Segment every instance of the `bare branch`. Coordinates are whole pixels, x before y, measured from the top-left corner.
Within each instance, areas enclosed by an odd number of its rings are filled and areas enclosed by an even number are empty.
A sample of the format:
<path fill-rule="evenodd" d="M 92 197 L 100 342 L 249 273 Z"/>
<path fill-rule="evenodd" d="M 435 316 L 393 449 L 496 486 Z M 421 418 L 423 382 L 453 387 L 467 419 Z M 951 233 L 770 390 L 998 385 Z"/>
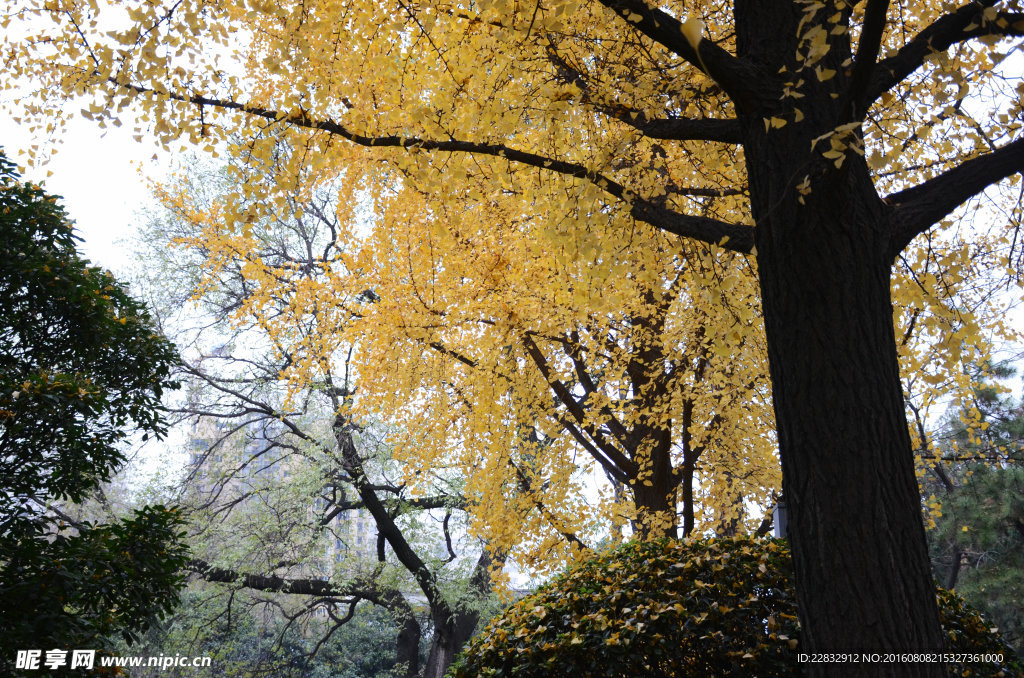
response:
<path fill-rule="evenodd" d="M 926 231 L 964 202 L 993 184 L 1016 173 L 1024 171 L 1024 136 L 990 153 L 967 161 L 915 187 L 891 195 L 885 200 L 894 207 L 891 219 L 890 255 L 894 258 L 918 235 Z"/>
<path fill-rule="evenodd" d="M 420 510 L 447 509 L 466 510 L 468 504 L 464 498 L 445 495 L 411 498 L 400 498 L 393 500 L 384 500 L 385 505 L 403 510 L 408 508 Z M 347 511 L 365 509 L 365 503 L 359 499 L 339 502 L 331 502 L 333 507 L 320 521 L 322 525 L 326 525 L 343 512 Z"/>
<path fill-rule="evenodd" d="M 378 531 L 391 547 L 399 561 L 413 575 L 429 606 L 432 619 L 437 628 L 444 627 L 454 615 L 454 611 L 443 596 L 436 576 L 414 550 L 389 510 L 371 487 L 361 460 L 357 452 L 353 436 L 353 422 L 340 412 L 335 418 L 334 431 L 344 469 L 352 479 L 352 484 L 376 523 Z"/>

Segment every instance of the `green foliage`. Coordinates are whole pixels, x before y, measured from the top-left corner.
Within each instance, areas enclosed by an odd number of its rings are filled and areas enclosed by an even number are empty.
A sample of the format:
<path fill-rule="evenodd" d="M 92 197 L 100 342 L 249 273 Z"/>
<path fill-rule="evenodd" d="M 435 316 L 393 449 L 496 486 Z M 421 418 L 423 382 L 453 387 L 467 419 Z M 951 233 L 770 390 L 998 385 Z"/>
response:
<path fill-rule="evenodd" d="M 146 507 L 120 523 L 104 525 L 73 521 L 58 509 L 62 502 L 79 502 L 124 461 L 119 444 L 135 430 L 160 437 L 165 431 L 160 400 L 163 390 L 177 386 L 170 376 L 177 355 L 172 345 L 156 333 L 148 313 L 109 274 L 79 258 L 70 222 L 55 198 L 33 184 L 21 182 L 12 164 L 0 153 L 0 620 L 0 673 L 6 674 L 18 648 L 103 648 L 102 638 L 116 632 L 129 639 L 173 605 L 186 555 L 179 533 L 181 521 L 176 511 L 159 506 Z"/>
<path fill-rule="evenodd" d="M 3 650 L 62 647 L 95 648 L 103 637 L 118 633 L 129 642 L 135 640 L 150 621 L 171 611 L 182 579 L 178 573 L 185 563 L 184 550 L 177 542 L 181 522 L 174 510 L 159 506 L 149 506 L 135 512 L 134 517 L 106 525 L 80 524 L 74 534 L 51 534 L 47 540 L 46 523 L 40 520 L 26 521 L 35 534 L 23 532 L 18 544 L 3 543 L 3 595 L 0 599 L 0 613 L 5 620 Z"/>
<path fill-rule="evenodd" d="M 985 611 L 992 623 L 998 626 L 1004 638 L 1020 652 L 1024 646 L 1024 466 L 993 468 L 978 463 L 964 483 L 943 498 L 942 515 L 936 518 L 936 526 L 932 533 L 933 552 L 942 555 L 952 552 L 961 560 L 955 589 L 973 605 Z"/>
<path fill-rule="evenodd" d="M 22 183 L 10 162 L 0 153 L 0 423 L 0 466 L 6 490 L 15 495 L 38 493 L 42 488 L 50 496 L 77 501 L 98 481 L 106 480 L 123 458 L 115 444 L 130 434 L 132 423 L 147 436 L 165 432 L 160 401 L 163 390 L 178 386 L 168 375 L 177 358 L 173 345 L 154 332 L 150 315 L 110 274 L 78 257 L 73 229 L 57 199 L 31 183 Z"/>
<path fill-rule="evenodd" d="M 1006 641 L 1019 652 L 1024 651 L 1024 402 L 1009 396 L 999 381 L 1015 377 L 1016 370 L 1007 363 L 977 366 L 976 383 L 971 399 L 951 412 L 937 438 L 941 457 L 929 466 L 923 484 L 926 494 L 935 494 L 942 510 L 933 516 L 934 525 L 928 534 L 933 568 L 940 582 L 958 592 L 968 603 L 982 611 Z"/>
<path fill-rule="evenodd" d="M 360 604 L 347 622 L 337 627 L 331 619 L 319 617 L 289 624 L 275 606 L 258 603 L 258 597 L 243 590 L 234 592 L 231 606 L 225 605 L 225 595 L 213 588 L 194 585 L 183 594 L 183 599 L 173 616 L 149 631 L 143 639 L 143 646 L 132 649 L 131 654 L 210 656 L 218 676 L 225 678 L 251 678 L 259 676 L 278 678 L 395 678 L 403 674 L 396 662 L 397 626 L 388 611 L 372 604 Z M 174 667 L 139 673 L 137 678 L 195 676 L 194 669 Z M 342 608 L 339 617 L 347 611 Z"/>
<path fill-rule="evenodd" d="M 700 541 L 635 542 L 575 565 L 556 580 L 512 606 L 474 639 L 452 670 L 454 678 L 497 676 L 797 676 L 802 673 L 797 658 L 800 634 L 788 547 L 784 541 L 735 538 Z M 990 631 L 984 619 L 951 593 L 939 595 L 942 622 L 947 634 L 949 651 L 1002 653 L 1009 662 L 1013 652 Z M 975 664 L 949 667 L 956 676 L 1010 675 L 1022 665 L 1002 667 Z"/>

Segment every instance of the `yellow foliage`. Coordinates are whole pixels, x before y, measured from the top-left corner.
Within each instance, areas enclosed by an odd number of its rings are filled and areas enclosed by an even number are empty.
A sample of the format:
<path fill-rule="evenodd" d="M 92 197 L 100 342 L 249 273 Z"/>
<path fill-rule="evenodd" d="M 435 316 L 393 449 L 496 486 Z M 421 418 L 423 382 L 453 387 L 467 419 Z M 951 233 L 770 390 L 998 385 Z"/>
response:
<path fill-rule="evenodd" d="M 780 486 L 754 246 L 739 239 L 752 223 L 745 151 L 728 133 L 708 141 L 686 123 L 724 121 L 741 114 L 719 67 L 721 53 L 736 52 L 732 2 L 665 2 L 655 21 L 646 5 L 618 13 L 598 2 L 308 0 L 304 2 L 29 0 L 3 44 L 12 87 L 31 79 L 34 89 L 21 101 L 25 118 L 53 132 L 66 120 L 65 99 L 102 124 L 131 107 L 141 129 L 167 146 L 180 140 L 226 151 L 233 162 L 223 196 L 200 204 L 173 181 L 158 193 L 165 205 L 205 229 L 183 245 L 203 250 L 209 281 L 224 267 L 240 267 L 251 288 L 235 313 L 257 321 L 292 360 L 280 379 L 297 386 L 315 384 L 339 353 L 354 346 L 360 387 L 355 407 L 394 424 L 396 453 L 415 475 L 436 466 L 464 468 L 479 535 L 538 569 L 553 567 L 576 547 L 631 523 L 639 533 L 657 535 L 675 524 L 680 504 L 698 532 L 753 529 Z M 1005 97 L 996 51 L 967 40 L 939 52 L 874 102 L 867 117 L 821 124 L 808 99 L 841 100 L 851 64 L 829 61 L 834 45 L 862 29 L 864 4 L 803 2 L 793 58 L 766 70 L 779 94 L 754 123 L 769 138 L 797 135 L 811 141 L 811 157 L 839 170 L 858 162 L 884 192 L 925 180 L 1013 138 L 1020 130 L 1021 92 Z M 950 393 L 968 393 L 960 365 L 984 358 L 995 340 L 1014 336 L 1000 314 L 983 309 L 986 293 L 963 285 L 977 269 L 1012 269 L 1004 228 L 963 251 L 966 239 L 949 230 L 910 253 L 892 283 L 908 398 L 925 413 Z M 328 183 L 336 193 L 338 231 L 331 246 L 302 263 L 268 257 L 262 232 L 285 220 L 301 223 L 308 198 Z M 900 4 L 900 24 L 880 36 L 883 58 L 937 19 L 949 4 L 909 0 Z M 802 204 L 813 198 L 821 178 L 809 172 L 777 180 Z M 643 35 L 651 21 L 671 24 L 682 41 L 672 49 Z M 681 235 L 651 225 L 659 213 L 682 215 Z M 993 101 L 989 117 L 963 104 L 969 92 Z M 693 499 L 675 495 L 692 471 Z M 999 11 L 983 15 L 993 26 L 1009 20 Z M 739 229 L 724 237 L 714 230 L 727 221 Z M 295 275 L 308 264 L 317 275 Z"/>

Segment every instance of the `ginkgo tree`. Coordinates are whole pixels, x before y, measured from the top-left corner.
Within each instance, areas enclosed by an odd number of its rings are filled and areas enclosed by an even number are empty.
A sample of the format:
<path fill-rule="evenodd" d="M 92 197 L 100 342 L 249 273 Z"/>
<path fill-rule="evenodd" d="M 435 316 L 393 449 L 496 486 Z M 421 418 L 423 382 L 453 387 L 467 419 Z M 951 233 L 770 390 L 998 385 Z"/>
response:
<path fill-rule="evenodd" d="M 567 243 L 552 257 L 534 228 L 489 204 L 464 214 L 439 204 L 405 190 L 399 205 L 386 198 L 378 207 L 388 220 L 364 240 L 354 265 L 377 299 L 351 329 L 364 382 L 361 400 L 382 416 L 402 419 L 398 443 L 414 469 L 444 460 L 467 470 L 469 489 L 479 500 L 473 515 L 490 542 L 518 552 L 534 567 L 557 564 L 556 553 L 594 544 L 600 533 L 628 521 L 638 537 L 754 529 L 765 511 L 748 511 L 747 503 L 767 505 L 779 483 L 754 276 L 742 268 L 727 278 L 723 273 L 734 255 L 699 246 L 687 248 L 655 231 L 634 234 L 635 257 L 623 249 L 615 258 L 582 253 L 588 243 Z M 597 482 L 590 468 L 606 480 L 604 495 L 587 503 L 587 486 Z M 732 303 L 712 303 L 720 276 L 731 291 Z M 611 276 L 609 264 L 622 272 Z"/>
<path fill-rule="evenodd" d="M 431 238 L 415 215 L 421 200 L 406 210 L 411 227 L 383 229 L 358 240 L 341 225 L 352 220 L 344 199 L 331 219 L 330 247 L 297 269 L 266 255 L 266 238 L 277 242 L 280 233 L 261 219 L 248 234 L 226 235 L 223 222 L 230 196 L 204 197 L 197 186 L 209 183 L 193 170 L 158 187 L 156 195 L 165 207 L 196 230 L 179 244 L 199 253 L 197 289 L 218 289 L 227 275 L 240 277 L 245 294 L 229 305 L 237 320 L 249 316 L 289 352 L 282 371 L 290 383 L 318 384 L 331 379 L 324 367 L 360 375 L 352 404 L 359 417 L 386 420 L 409 488 L 427 493 L 435 468 L 461 468 L 477 531 L 493 550 L 538 572 L 555 570 L 576 552 L 590 548 L 628 520 L 641 536 L 676 535 L 677 505 L 683 534 L 713 528 L 720 533 L 769 528 L 759 511 L 748 512 L 747 502 L 762 502 L 779 487 L 778 463 L 769 427 L 763 344 L 759 337 L 751 274 L 725 283 L 740 300 L 739 284 L 749 288 L 742 311 L 747 332 L 720 330 L 738 310 L 730 305 L 702 305 L 690 297 L 700 281 L 717 273 L 710 252 L 670 252 L 663 263 L 674 275 L 659 271 L 653 279 L 669 278 L 665 289 L 638 288 L 634 275 L 624 276 L 621 299 L 636 298 L 609 315 L 592 292 L 569 294 L 576 285 L 589 283 L 575 268 L 557 273 L 543 256 L 526 257 L 538 265 L 514 267 L 495 279 L 494 259 L 519 259 L 508 247 L 530 247 L 535 234 L 509 229 L 489 249 L 475 247 L 472 238 Z M 587 498 L 587 457 L 610 478 L 607 496 L 593 505 Z M 301 223 L 328 218 L 321 198 L 306 198 Z M 274 163 L 246 183 L 249 190 L 263 182 L 269 192 L 280 182 Z M 511 327 L 492 318 L 514 306 L 518 317 Z M 338 346 L 350 346 L 343 365 L 337 364 Z M 322 318 L 315 332 L 304 329 L 312 318 Z M 290 149 L 281 147 L 275 157 L 287 158 Z M 573 368 L 564 375 L 559 359 Z"/>
<path fill-rule="evenodd" d="M 318 304 L 309 293 L 332 283 L 317 284 L 344 253 L 344 210 L 335 211 L 328 186 L 306 199 L 300 219 L 290 212 L 260 223 L 250 239 L 226 240 L 215 236 L 224 176 L 194 163 L 168 194 L 166 185 L 156 189 L 164 208 L 154 215 L 143 237 L 142 260 L 147 262 L 144 285 L 159 299 L 186 357 L 180 376 L 189 388 L 188 397 L 171 408 L 176 424 L 190 428 L 192 460 L 182 485 L 196 547 L 186 569 L 202 580 L 220 585 L 223 596 L 210 595 L 204 606 L 217 617 L 270 607 L 287 619 L 274 643 L 280 647 L 288 630 L 301 625 L 319 638 L 311 651 L 314 655 L 338 629 L 352 622 L 356 610 L 371 605 L 388 610 L 397 631 L 395 657 L 406 677 L 440 678 L 473 632 L 491 597 L 493 555 L 465 533 L 464 516 L 469 503 L 462 494 L 459 471 L 436 466 L 425 470 L 416 489 L 401 481 L 401 469 L 382 440 L 386 425 L 352 413 L 351 400 L 360 389 L 358 374 L 351 369 L 352 347 L 330 340 L 334 356 L 314 348 L 370 300 L 363 292 Z M 426 665 L 420 671 L 421 617 L 425 613 L 431 637 Z M 318 367 L 315 380 L 308 364 L 300 369 L 308 379 L 296 386 L 295 366 L 311 361 Z"/>
<path fill-rule="evenodd" d="M 15 75 L 35 80 L 22 108 L 34 122 L 52 130 L 85 99 L 85 114 L 108 123 L 131 106 L 141 126 L 166 144 L 183 137 L 201 144 L 229 133 L 245 135 L 255 173 L 283 133 L 299 149 L 288 162 L 347 179 L 377 198 L 457 184 L 466 188 L 462 211 L 493 203 L 537 222 L 536 234 L 553 252 L 569 239 L 589 240 L 606 255 L 604 270 L 615 272 L 613 243 L 629 249 L 633 232 L 657 230 L 744 256 L 756 262 L 805 649 L 812 652 L 842 648 L 916 650 L 942 648 L 900 380 L 890 284 L 894 262 L 915 238 L 932 231 L 968 199 L 986 192 L 1006 210 L 1001 225 L 1011 235 L 1020 224 L 1019 198 L 1010 190 L 1024 164 L 1020 82 L 999 65 L 1024 32 L 1024 15 L 1017 0 L 964 2 L 814 0 L 646 3 L 642 0 L 435 2 L 143 2 L 102 7 L 96 2 L 30 0 L 7 16 L 25 19 L 5 38 L 5 62 Z M 903 675 L 942 675 L 941 664 L 869 669 Z M 1010 236 L 999 255 L 1008 267 L 1020 249 Z M 227 223 L 252 223 L 252 215 L 236 214 Z"/>

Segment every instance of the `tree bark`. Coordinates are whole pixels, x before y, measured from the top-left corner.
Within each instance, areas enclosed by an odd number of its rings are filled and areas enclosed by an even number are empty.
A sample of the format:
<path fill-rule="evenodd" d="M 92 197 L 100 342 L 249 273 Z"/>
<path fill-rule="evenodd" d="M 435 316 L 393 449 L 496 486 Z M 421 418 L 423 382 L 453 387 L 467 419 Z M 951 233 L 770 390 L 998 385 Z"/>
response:
<path fill-rule="evenodd" d="M 382 596 L 382 603 L 393 612 L 399 625 L 399 629 L 396 640 L 396 664 L 404 667 L 404 678 L 419 678 L 419 648 L 421 636 L 421 628 L 410 605 L 402 593 L 390 588 Z"/>
<path fill-rule="evenodd" d="M 679 482 L 678 475 L 672 464 L 670 431 L 664 428 L 648 427 L 638 427 L 642 442 L 637 446 L 640 451 L 635 457 L 640 470 L 636 478 L 631 480 L 637 517 L 633 522 L 634 535 L 641 540 L 664 537 L 673 538 L 677 536 L 676 496 Z"/>
<path fill-rule="evenodd" d="M 443 678 L 456 656 L 475 631 L 479 621 L 479 613 L 473 609 L 458 608 L 445 625 L 436 625 L 423 678 Z M 471 590 L 479 595 L 486 595 L 490 593 L 491 587 L 490 573 L 491 559 L 486 548 L 478 560 L 470 581 Z"/>
<path fill-rule="evenodd" d="M 848 92 L 851 49 L 847 36 L 836 36 L 818 66 L 833 70 L 836 77 L 823 80 L 808 72 L 801 100 L 773 102 L 766 99 L 741 116 L 769 359 L 802 634 L 800 651 L 942 651 L 943 643 L 900 380 L 890 292 L 892 211 L 877 195 L 864 157 L 848 146 L 839 167 L 823 153 L 831 148 L 828 138 L 849 116 L 849 102 L 835 92 Z M 784 63 L 793 73 L 801 67 L 793 58 L 800 49 L 799 6 L 789 2 L 736 0 L 737 56 L 777 68 Z M 807 664 L 808 675 L 945 676 L 943 664 Z M 786 116 L 786 125 L 766 128 L 765 119 L 773 115 Z M 793 121 L 794 105 L 807 115 L 803 121 Z M 844 138 L 847 143 L 857 143 L 857 129 Z"/>
<path fill-rule="evenodd" d="M 771 376 L 802 628 L 803 652 L 857 650 L 936 651 L 943 645 L 900 382 L 890 296 L 890 268 L 884 206 L 876 194 L 858 157 L 847 170 L 831 172 L 800 205 L 795 192 L 769 191 L 776 200 L 773 210 L 759 200 L 756 238 Z M 945 673 L 941 665 L 857 665 L 864 675 L 939 676 Z M 782 174 L 789 170 L 784 160 L 760 157 L 748 147 L 749 167 L 755 187 L 779 180 L 768 173 Z M 812 664 L 811 675 L 832 675 L 836 668 Z"/>

